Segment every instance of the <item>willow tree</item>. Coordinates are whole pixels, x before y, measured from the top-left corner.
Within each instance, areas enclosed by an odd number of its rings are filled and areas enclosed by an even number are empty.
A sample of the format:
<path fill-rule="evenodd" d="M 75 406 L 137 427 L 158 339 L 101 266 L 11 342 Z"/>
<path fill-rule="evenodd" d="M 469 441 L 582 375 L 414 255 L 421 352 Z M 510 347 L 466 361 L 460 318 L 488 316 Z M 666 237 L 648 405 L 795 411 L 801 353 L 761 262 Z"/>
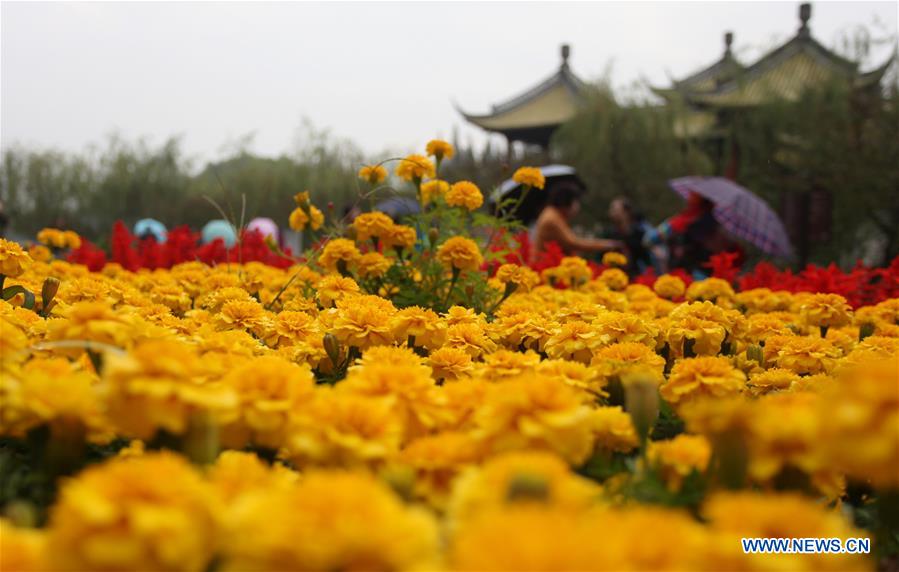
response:
<path fill-rule="evenodd" d="M 575 166 L 589 189 L 584 205 L 584 216 L 593 218 L 604 216 L 609 200 L 620 195 L 627 197 L 652 221 L 658 222 L 676 211 L 682 203 L 666 184 L 669 179 L 686 175 L 709 174 L 712 168 L 709 158 L 688 143 L 675 136 L 671 111 L 642 100 L 621 101 L 608 87 L 597 87 L 589 95 L 580 112 L 557 131 L 552 142 L 559 161 Z"/>

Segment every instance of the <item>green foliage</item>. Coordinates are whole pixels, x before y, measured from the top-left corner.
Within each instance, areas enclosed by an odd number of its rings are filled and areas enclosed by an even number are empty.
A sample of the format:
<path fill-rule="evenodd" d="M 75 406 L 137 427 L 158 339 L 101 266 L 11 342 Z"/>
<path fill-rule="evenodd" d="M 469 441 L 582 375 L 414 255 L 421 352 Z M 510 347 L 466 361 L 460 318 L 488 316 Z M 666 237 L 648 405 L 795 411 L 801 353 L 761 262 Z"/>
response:
<path fill-rule="evenodd" d="M 341 208 L 357 194 L 356 171 L 362 161 L 361 153 L 354 147 L 306 124 L 299 134 L 299 147 L 293 154 L 274 158 L 258 157 L 241 148 L 219 163 L 211 163 L 195 175 L 192 161 L 186 156 L 177 137 L 155 146 L 143 140 L 131 143 L 114 136 L 103 149 L 75 155 L 51 151 L 36 151 L 14 146 L 4 150 L 0 173 L 0 198 L 11 218 L 12 231 L 28 238 L 45 226 L 72 229 L 96 243 L 107 237 L 115 221 L 121 219 L 129 225 L 144 217 L 156 218 L 169 226 L 188 224 L 196 228 L 219 215 L 204 197 L 213 198 L 227 210 L 240 210 L 241 195 L 246 196 L 248 215 L 269 217 L 284 224 L 284 204 L 293 194 L 311 188 Z"/>
<path fill-rule="evenodd" d="M 436 256 L 440 246 L 450 238 L 458 236 L 467 237 L 474 241 L 487 264 L 501 264 L 516 247 L 512 238 L 522 227 L 512 216 L 498 217 L 486 212 L 470 212 L 463 208 L 448 206 L 443 197 L 435 197 L 421 212 L 403 217 L 400 222 L 415 229 L 418 238 L 414 249 L 396 251 L 389 249 L 382 253 L 393 262 L 385 275 L 377 278 L 363 278 L 351 267 L 342 272 L 355 279 L 363 291 L 388 298 L 399 308 L 417 306 L 444 313 L 452 305 L 463 305 L 490 316 L 510 292 L 504 293 L 489 285 L 485 273 L 478 271 L 451 271 Z M 339 222 L 322 228 L 317 237 L 333 237 L 352 233 Z M 357 204 L 363 203 L 363 196 L 378 199 L 384 192 L 399 193 L 396 189 L 384 186 L 360 194 Z M 359 245 L 363 251 L 377 250 L 377 241 Z M 317 260 L 317 252 L 308 250 L 305 259 L 312 261 Z"/>
<path fill-rule="evenodd" d="M 607 86 L 599 86 L 590 93 L 582 111 L 558 130 L 553 141 L 561 162 L 575 166 L 587 186 L 588 194 L 583 203 L 584 216 L 593 221 L 605 215 L 609 202 L 617 196 L 626 196 L 642 209 L 649 219 L 659 221 L 673 213 L 680 206 L 680 200 L 669 189 L 667 183 L 669 179 L 687 174 L 709 174 L 712 166 L 707 157 L 675 136 L 673 128 L 673 111 L 667 108 L 655 106 L 641 100 L 621 101 Z"/>
<path fill-rule="evenodd" d="M 878 85 L 862 92 L 843 82 L 833 81 L 805 91 L 795 102 L 782 101 L 732 116 L 732 136 L 741 160 L 740 181 L 764 197 L 774 206 L 779 205 L 785 194 L 822 189 L 830 192 L 833 201 L 831 239 L 828 243 L 819 242 L 813 245 L 812 261 L 828 262 L 842 254 L 851 262 L 860 254 L 859 244 L 866 238 L 877 237 L 884 241 L 880 263 L 886 263 L 899 253 L 899 203 L 893 199 L 899 186 L 899 108 L 896 104 L 899 86 L 893 84 L 885 95 Z"/>

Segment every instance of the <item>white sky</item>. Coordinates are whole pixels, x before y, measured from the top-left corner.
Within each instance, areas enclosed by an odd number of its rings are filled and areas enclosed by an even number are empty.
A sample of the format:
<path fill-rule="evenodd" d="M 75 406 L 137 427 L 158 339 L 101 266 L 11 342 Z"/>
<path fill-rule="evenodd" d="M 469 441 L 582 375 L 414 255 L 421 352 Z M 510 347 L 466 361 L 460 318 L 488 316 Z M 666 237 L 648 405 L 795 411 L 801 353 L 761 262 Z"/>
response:
<path fill-rule="evenodd" d="M 482 131 L 466 125 L 451 105 L 454 100 L 471 112 L 481 112 L 552 74 L 560 62 L 559 44 L 572 44 L 571 68 L 585 80 L 598 79 L 611 63 L 614 85 L 626 85 L 642 77 L 662 85 L 720 57 L 725 30 L 735 32 L 735 52 L 747 62 L 796 33 L 799 2 L 373 3 L 2 3 L 0 10 L 0 125 L 3 148 L 15 144 L 79 151 L 115 132 L 131 139 L 144 135 L 157 144 L 173 133 L 182 135 L 184 148 L 197 159 L 214 159 L 245 134 L 254 133 L 251 151 L 269 155 L 291 152 L 303 116 L 374 155 L 388 148 L 406 152 L 437 135 L 449 138 L 457 125 L 463 140 L 486 141 Z M 816 38 L 831 49 L 861 24 L 873 25 L 879 36 L 897 35 L 897 2 L 814 2 L 811 29 Z M 868 67 L 883 60 L 893 48 L 885 44 L 870 55 Z"/>

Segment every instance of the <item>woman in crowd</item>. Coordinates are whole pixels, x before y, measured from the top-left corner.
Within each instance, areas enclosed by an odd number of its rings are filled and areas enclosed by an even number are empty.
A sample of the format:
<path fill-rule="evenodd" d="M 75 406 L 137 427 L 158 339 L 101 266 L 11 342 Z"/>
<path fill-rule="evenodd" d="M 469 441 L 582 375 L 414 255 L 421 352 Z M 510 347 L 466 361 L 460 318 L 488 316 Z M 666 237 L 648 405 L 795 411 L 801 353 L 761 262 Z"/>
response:
<path fill-rule="evenodd" d="M 683 210 L 660 225 L 658 231 L 663 240 L 667 240 L 671 246 L 672 265 L 687 270 L 698 280 L 708 276 L 708 263 L 712 255 L 725 251 L 743 253 L 742 249 L 723 229 L 713 215 L 715 203 L 696 193 L 691 193 Z"/>
<path fill-rule="evenodd" d="M 546 251 L 548 243 L 556 243 L 565 255 L 575 255 L 581 253 L 599 252 L 623 249 L 621 241 L 583 237 L 576 235 L 570 225 L 570 221 L 576 216 L 580 208 L 581 187 L 574 182 L 562 181 L 552 186 L 548 192 L 547 203 L 538 217 L 533 232 L 532 264 Z"/>
<path fill-rule="evenodd" d="M 609 216 L 613 223 L 615 229 L 612 237 L 623 242 L 627 250 L 628 260 L 627 273 L 633 277 L 641 274 L 650 267 L 658 274 L 665 273 L 667 265 L 667 251 L 656 229 L 646 221 L 630 200 L 624 197 L 617 197 L 610 203 Z"/>

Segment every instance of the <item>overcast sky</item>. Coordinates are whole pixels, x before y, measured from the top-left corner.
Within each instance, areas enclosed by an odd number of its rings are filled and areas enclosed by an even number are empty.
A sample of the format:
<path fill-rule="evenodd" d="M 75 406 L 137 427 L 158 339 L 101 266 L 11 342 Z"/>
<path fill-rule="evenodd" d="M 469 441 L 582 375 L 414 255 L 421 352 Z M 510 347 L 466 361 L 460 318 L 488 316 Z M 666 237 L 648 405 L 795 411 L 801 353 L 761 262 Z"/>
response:
<path fill-rule="evenodd" d="M 735 32 L 735 52 L 747 62 L 794 34 L 798 25 L 798 2 L 397 3 L 2 3 L 2 41 L 0 123 L 3 147 L 15 144 L 79 151 L 115 132 L 132 139 L 142 135 L 157 143 L 172 135 L 181 134 L 185 150 L 200 160 L 217 158 L 244 135 L 253 133 L 252 150 L 269 156 L 292 151 L 302 117 L 358 144 L 369 155 L 388 149 L 407 151 L 435 136 L 450 137 L 456 125 L 463 140 L 485 141 L 482 131 L 466 125 L 453 107 L 453 100 L 471 112 L 481 112 L 552 74 L 560 62 L 559 44 L 572 44 L 571 68 L 585 80 L 598 79 L 611 64 L 613 83 L 620 86 L 642 78 L 663 85 L 719 58 L 726 29 Z M 830 48 L 861 25 L 873 26 L 879 36 L 897 33 L 897 2 L 814 2 L 811 24 L 813 35 Z M 868 65 L 882 61 L 892 48 L 886 45 L 872 53 Z"/>

